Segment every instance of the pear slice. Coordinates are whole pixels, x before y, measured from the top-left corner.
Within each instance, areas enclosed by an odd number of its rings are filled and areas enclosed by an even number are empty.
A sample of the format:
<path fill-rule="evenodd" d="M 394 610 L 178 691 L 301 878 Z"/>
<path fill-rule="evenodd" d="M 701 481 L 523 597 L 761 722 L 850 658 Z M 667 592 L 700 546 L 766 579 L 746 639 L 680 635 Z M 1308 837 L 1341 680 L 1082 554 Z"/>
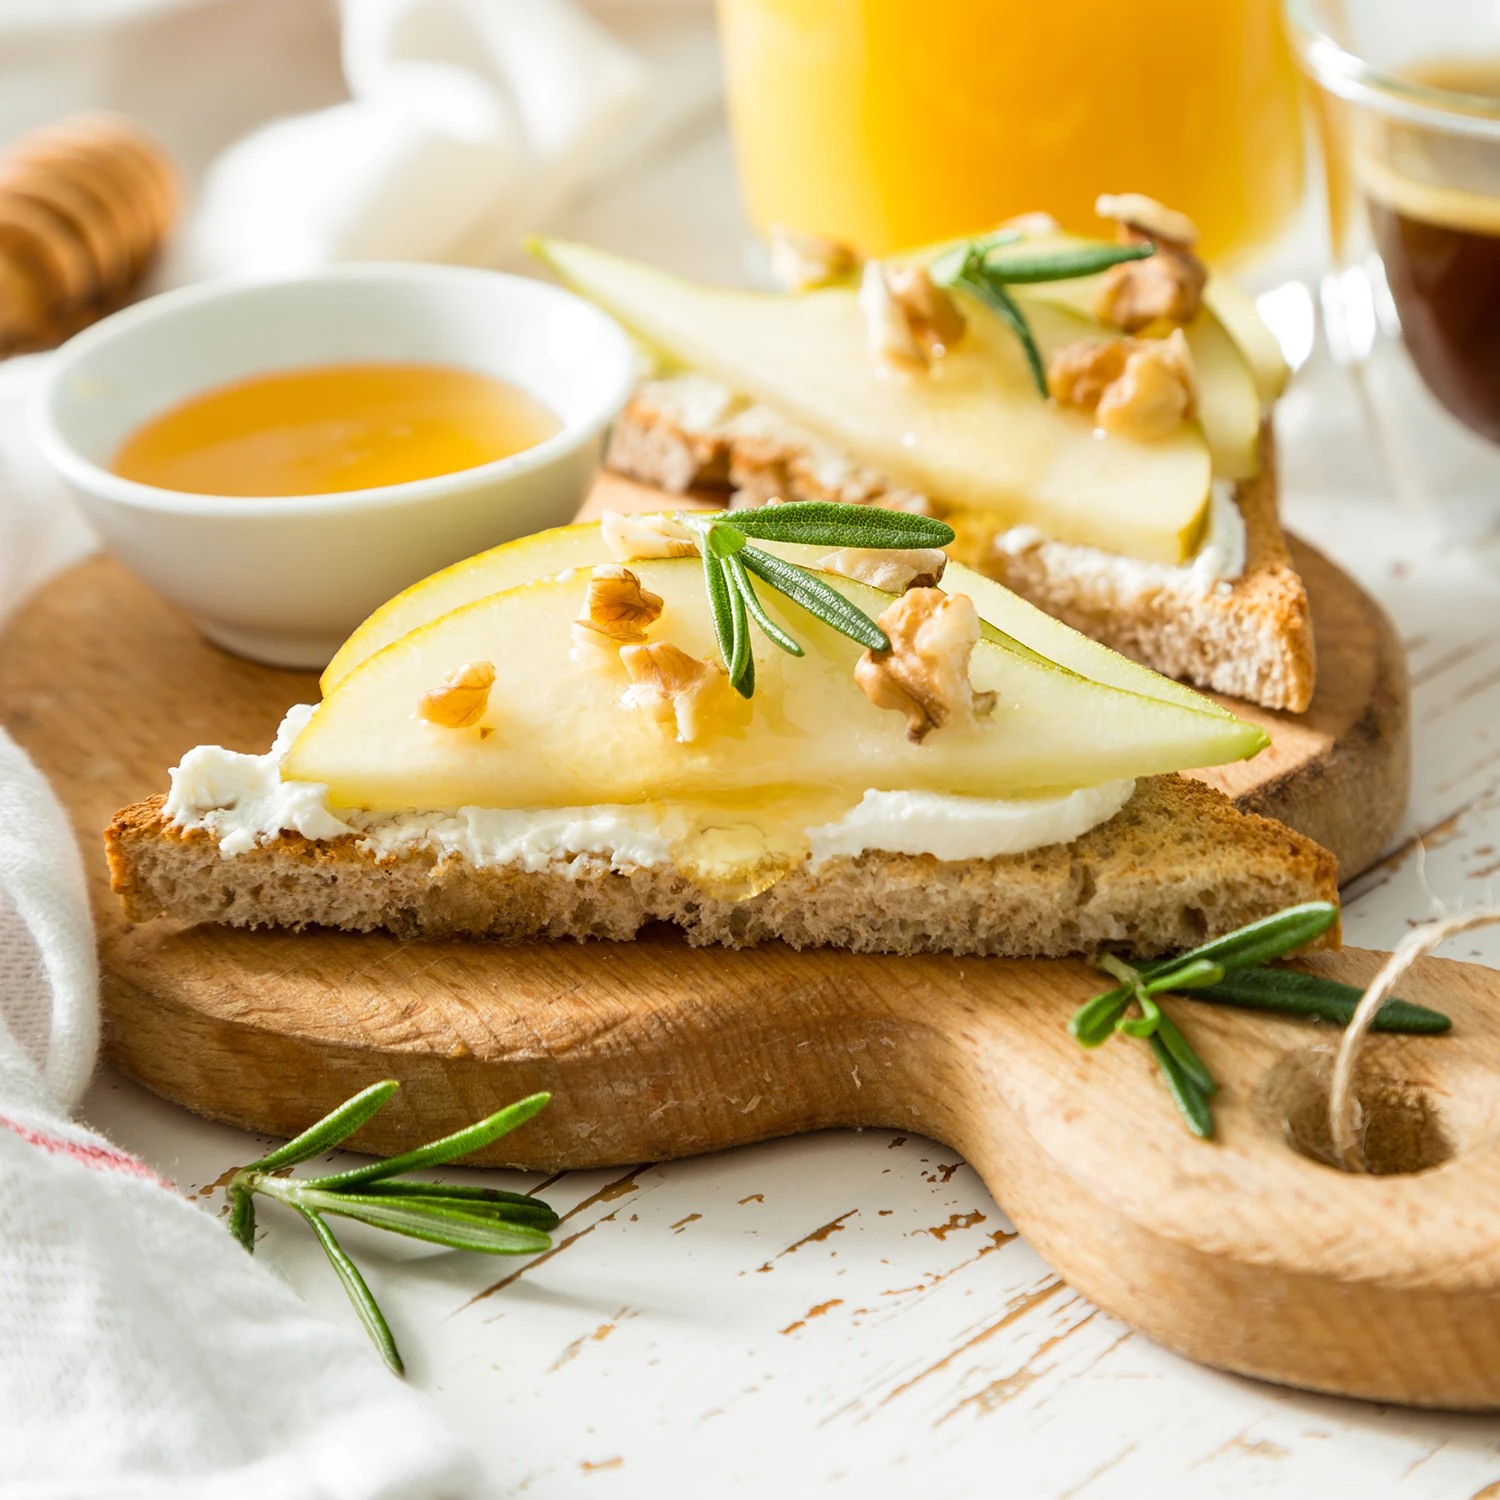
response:
<path fill-rule="evenodd" d="M 1197 421 L 1209 450 L 1215 476 L 1236 481 L 1252 478 L 1260 468 L 1260 433 L 1265 409 L 1275 397 L 1264 398 L 1259 373 L 1207 300 L 1196 318 L 1184 330 L 1198 378 Z M 1010 290 L 1032 317 L 1040 306 L 1075 315 L 1073 338 L 1107 338 L 1119 333 L 1096 320 L 1093 312 L 1101 280 L 1100 276 L 1013 286 Z M 1093 242 L 1077 237 L 1059 236 L 994 251 L 994 260 L 1036 255 L 1048 249 L 1073 248 Z M 1263 329 L 1250 302 L 1250 317 Z"/>
<path fill-rule="evenodd" d="M 900 375 L 873 360 L 854 290 L 834 287 L 796 295 L 746 292 L 696 285 L 655 268 L 571 242 L 548 239 L 532 246 L 562 277 L 672 357 L 787 415 L 879 471 L 948 503 L 988 512 L 999 527 L 1030 523 L 1055 538 L 1176 566 L 1199 546 L 1206 522 L 1212 463 L 1202 435 L 1191 424 L 1153 443 L 1097 434 L 1086 414 L 1059 410 L 1037 395 L 1016 337 L 977 302 L 964 305 L 970 332 L 926 374 Z M 1072 319 L 1039 304 L 1033 308 L 1033 326 L 1044 352 L 1076 336 Z"/>
<path fill-rule="evenodd" d="M 375 611 L 347 640 L 325 670 L 320 685 L 325 698 L 359 664 L 418 627 L 477 600 L 554 574 L 615 561 L 603 540 L 598 521 L 562 527 L 499 545 L 421 580 Z M 1060 665 L 1087 679 L 1207 713 L 1227 714 L 1210 699 L 1120 655 L 1048 615 L 993 580 L 950 560 L 944 575 L 943 588 L 971 596 L 991 642 Z M 758 545 L 804 567 L 815 569 L 831 549 L 759 540 Z"/>
<path fill-rule="evenodd" d="M 477 599 L 573 568 L 587 568 L 614 560 L 602 539 L 598 522 L 562 526 L 507 542 L 454 564 L 415 583 L 374 611 L 346 640 L 321 674 L 320 688 L 325 699 L 354 667 L 412 630 Z"/>
<path fill-rule="evenodd" d="M 1267 408 L 1278 399 L 1288 382 L 1291 372 L 1276 337 L 1260 314 L 1253 298 L 1235 280 L 1212 272 L 1204 292 L 1204 305 L 1233 341 L 1252 370 L 1261 402 Z"/>
<path fill-rule="evenodd" d="M 316 711 L 282 763 L 285 779 L 326 783 L 333 806 L 375 808 L 535 807 L 732 797 L 809 788 L 857 799 L 868 789 L 928 789 L 993 797 L 1081 786 L 1246 758 L 1265 746 L 1266 736 L 1250 724 L 1105 686 L 981 639 L 970 662 L 974 688 L 997 693 L 996 707 L 975 729 L 936 729 L 919 745 L 907 741 L 903 714 L 875 707 L 853 682 L 860 647 L 769 590 L 765 606 L 807 649 L 804 658 L 789 657 L 755 631 L 756 693 L 749 701 L 723 691 L 696 739 L 682 744 L 630 701 L 628 676 L 614 653 L 574 652 L 568 628 L 583 602 L 584 581 L 551 577 L 459 608 L 404 636 L 351 671 Z M 712 618 L 696 559 L 633 563 L 644 585 L 667 602 L 650 636 L 703 659 L 716 659 Z M 496 676 L 485 715 L 473 728 L 441 729 L 416 715 L 417 702 L 459 664 L 476 659 L 493 662 Z M 833 575 L 821 576 L 870 615 L 878 615 L 893 597 Z"/>

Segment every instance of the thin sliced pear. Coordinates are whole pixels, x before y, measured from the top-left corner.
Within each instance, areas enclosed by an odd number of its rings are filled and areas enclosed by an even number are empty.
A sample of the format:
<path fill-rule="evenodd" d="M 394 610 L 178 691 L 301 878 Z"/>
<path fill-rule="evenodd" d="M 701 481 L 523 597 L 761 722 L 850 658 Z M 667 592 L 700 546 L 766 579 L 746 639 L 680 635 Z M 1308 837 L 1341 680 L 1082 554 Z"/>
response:
<path fill-rule="evenodd" d="M 583 582 L 553 577 L 476 601 L 410 633 L 354 669 L 319 707 L 283 762 L 284 778 L 325 783 L 334 806 L 376 808 L 533 807 L 730 797 L 778 789 L 813 788 L 857 798 L 867 789 L 928 789 L 993 797 L 1084 785 L 1242 759 L 1264 747 L 1265 735 L 1250 724 L 1098 684 L 982 640 L 974 651 L 970 673 L 976 690 L 997 693 L 996 708 L 975 730 L 934 730 L 920 746 L 907 742 L 903 715 L 874 707 L 853 682 L 858 646 L 777 595 L 765 605 L 807 648 L 804 658 L 789 657 L 755 632 L 757 692 L 748 703 L 725 689 L 706 734 L 681 744 L 629 702 L 627 674 L 614 656 L 575 661 L 567 628 L 582 604 Z M 668 601 L 651 635 L 701 658 L 717 656 L 700 563 L 681 559 L 634 564 L 644 585 Z M 440 729 L 413 713 L 420 697 L 459 664 L 478 658 L 494 663 L 496 678 L 485 718 L 473 729 Z M 879 614 L 892 596 L 830 575 L 825 580 L 870 614 Z"/>
<path fill-rule="evenodd" d="M 323 674 L 320 686 L 326 698 L 357 665 L 418 627 L 477 600 L 554 574 L 613 561 L 596 522 L 567 526 L 503 544 L 418 581 L 372 614 L 348 639 Z M 1114 652 L 1051 617 L 987 577 L 950 560 L 944 579 L 944 589 L 970 595 L 986 628 L 986 638 L 999 645 L 1060 664 L 1091 680 L 1209 713 L 1226 713 L 1210 700 Z M 757 545 L 813 570 L 831 548 L 758 541 Z"/>
<path fill-rule="evenodd" d="M 999 583 L 959 563 L 950 561 L 945 569 L 941 585 L 945 592 L 969 595 L 981 618 L 1045 659 L 1095 683 L 1148 697 L 1201 713 L 1233 719 L 1235 715 L 1204 695 L 1129 659 L 1050 616 Z"/>
<path fill-rule="evenodd" d="M 566 570 L 614 561 L 602 539 L 598 522 L 559 527 L 507 542 L 454 564 L 415 583 L 373 612 L 347 639 L 325 669 L 319 684 L 325 698 L 354 667 L 412 630 L 470 602 Z"/>
<path fill-rule="evenodd" d="M 1252 478 L 1260 467 L 1260 434 L 1265 408 L 1256 368 L 1207 302 L 1199 314 L 1184 330 L 1198 376 L 1197 420 L 1210 452 L 1215 476 L 1236 481 Z M 1069 312 L 1079 319 L 1074 337 L 1107 338 L 1117 333 L 1094 318 L 1093 309 L 1101 277 L 1092 277 L 1016 286 L 1011 291 L 1029 311 L 1041 305 Z M 1049 249 L 1081 246 L 1092 242 L 1075 237 L 1061 236 L 1002 249 L 993 254 L 996 260 L 1035 255 Z M 1260 323 L 1251 302 L 1251 315 Z"/>
<path fill-rule="evenodd" d="M 862 461 L 945 502 L 986 511 L 1001 526 L 1031 523 L 1054 538 L 1175 565 L 1195 552 L 1205 528 L 1212 462 L 1200 432 L 1186 425 L 1171 437 L 1149 443 L 1096 435 L 1089 417 L 1061 410 L 1038 397 L 1016 337 L 978 304 L 967 304 L 971 331 L 926 375 L 904 376 L 884 370 L 869 354 L 865 324 L 853 289 L 831 288 L 793 296 L 699 286 L 652 267 L 570 242 L 544 239 L 533 247 L 565 280 L 680 361 L 786 413 Z M 1038 306 L 1033 319 L 1044 349 L 1073 337 L 1069 319 Z"/>
<path fill-rule="evenodd" d="M 1212 313 L 1234 342 L 1252 370 L 1261 402 L 1268 407 L 1280 397 L 1292 373 L 1276 338 L 1260 314 L 1253 298 L 1235 280 L 1212 272 L 1204 294 L 1205 307 Z"/>

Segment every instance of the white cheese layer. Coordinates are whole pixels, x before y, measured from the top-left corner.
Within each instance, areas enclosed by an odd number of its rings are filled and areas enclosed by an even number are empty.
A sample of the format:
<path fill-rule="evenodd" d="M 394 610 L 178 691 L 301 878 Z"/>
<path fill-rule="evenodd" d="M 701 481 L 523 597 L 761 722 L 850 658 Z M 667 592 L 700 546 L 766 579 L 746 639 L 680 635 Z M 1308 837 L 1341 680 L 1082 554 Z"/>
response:
<path fill-rule="evenodd" d="M 1094 548 L 1054 543 L 1033 526 L 1017 526 L 996 536 L 994 547 L 1013 556 L 1053 547 L 1066 547 L 1066 571 L 1075 578 L 1087 570 L 1112 584 L 1120 598 L 1173 587 L 1185 588 L 1196 594 L 1229 593 L 1232 581 L 1244 575 L 1247 553 L 1247 533 L 1244 518 L 1235 499 L 1234 482 L 1218 478 L 1212 481 L 1208 522 L 1203 543 L 1191 561 L 1179 567 L 1131 558 Z"/>
<path fill-rule="evenodd" d="M 280 761 L 314 710 L 307 704 L 290 709 L 268 754 L 255 756 L 204 745 L 189 751 L 171 774 L 172 787 L 164 812 L 174 827 L 208 832 L 226 858 L 244 853 L 285 830 L 323 840 L 354 834 L 362 848 L 378 856 L 422 848 L 461 856 L 477 868 L 516 865 L 531 873 L 584 854 L 605 857 L 617 871 L 669 863 L 681 828 L 670 807 L 646 804 L 533 809 L 462 808 L 455 811 L 332 811 L 323 784 L 281 780 Z M 1114 816 L 1130 798 L 1135 782 L 1126 779 L 1049 797 L 987 799 L 919 791 L 870 791 L 843 818 L 806 830 L 812 864 L 872 850 L 929 856 L 952 861 L 1019 853 L 1071 841 Z"/>

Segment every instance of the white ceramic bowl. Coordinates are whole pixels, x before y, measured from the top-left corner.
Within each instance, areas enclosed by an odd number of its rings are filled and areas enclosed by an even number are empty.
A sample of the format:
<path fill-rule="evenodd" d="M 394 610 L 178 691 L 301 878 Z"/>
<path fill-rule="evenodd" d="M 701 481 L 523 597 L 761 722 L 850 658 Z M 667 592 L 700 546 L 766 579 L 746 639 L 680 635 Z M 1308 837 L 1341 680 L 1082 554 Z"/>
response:
<path fill-rule="evenodd" d="M 75 337 L 55 354 L 32 411 L 35 438 L 115 555 L 162 594 L 185 608 L 208 639 L 236 653 L 281 666 L 321 668 L 360 620 L 394 593 L 439 568 L 498 543 L 573 519 L 597 471 L 604 432 L 628 397 L 636 372 L 636 352 L 619 326 L 590 304 L 552 285 L 498 272 L 419 264 L 358 264 L 287 278 L 213 283 L 164 294 L 116 314 Z M 178 493 L 122 479 L 105 467 L 123 439 L 145 419 L 207 388 L 275 369 L 354 361 L 414 361 L 462 366 L 506 379 L 541 399 L 563 423 L 560 432 L 543 443 L 497 462 L 422 481 L 328 495 L 262 499 Z"/>

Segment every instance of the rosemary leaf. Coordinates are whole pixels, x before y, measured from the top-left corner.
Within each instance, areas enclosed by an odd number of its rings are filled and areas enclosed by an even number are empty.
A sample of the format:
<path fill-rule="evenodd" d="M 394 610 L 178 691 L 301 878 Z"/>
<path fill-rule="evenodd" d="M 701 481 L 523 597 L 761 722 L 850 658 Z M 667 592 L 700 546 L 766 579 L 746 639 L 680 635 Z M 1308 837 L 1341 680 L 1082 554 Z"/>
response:
<path fill-rule="evenodd" d="M 1173 1056 L 1159 1034 L 1153 1034 L 1148 1040 L 1172 1098 L 1189 1129 L 1201 1139 L 1211 1139 L 1213 1134 L 1212 1112 L 1207 1097 Z"/>
<path fill-rule="evenodd" d="M 719 566 L 729 593 L 732 629 L 732 650 L 728 668 L 731 685 L 743 697 L 748 699 L 753 696 L 755 685 L 755 670 L 749 619 L 743 595 L 733 586 L 726 561 L 719 559 Z"/>
<path fill-rule="evenodd" d="M 747 537 L 793 543 L 888 550 L 946 547 L 955 540 L 955 531 L 945 523 L 929 517 L 873 506 L 860 506 L 817 501 L 798 501 L 727 513 L 713 529 L 734 529 Z"/>
<path fill-rule="evenodd" d="M 745 567 L 772 587 L 836 630 L 870 649 L 888 650 L 891 643 L 880 626 L 828 585 L 810 573 L 756 548 L 746 546 L 738 556 Z"/>
<path fill-rule="evenodd" d="M 1174 967 L 1145 981 L 1143 987 L 1146 993 L 1155 994 L 1170 991 L 1181 993 L 1185 987 L 1205 987 L 1216 983 L 1224 978 L 1225 971 L 1222 965 L 1200 958 Z"/>
<path fill-rule="evenodd" d="M 929 276 L 940 285 L 951 286 L 972 256 L 984 254 L 990 250 L 1021 241 L 1024 237 L 1019 230 L 998 230 L 979 237 L 954 243 L 944 248 L 928 265 Z"/>
<path fill-rule="evenodd" d="M 1034 383 L 1043 398 L 1048 398 L 1049 392 L 1045 369 L 1040 352 L 1029 324 L 1020 308 L 1005 290 L 1003 285 L 976 266 L 971 258 L 970 264 L 954 283 L 985 305 L 1006 324 L 1021 342 Z"/>
<path fill-rule="evenodd" d="M 254 1254 L 255 1211 L 252 1192 L 247 1188 L 236 1184 L 230 1187 L 228 1193 L 230 1207 L 229 1230 L 248 1252 Z"/>
<path fill-rule="evenodd" d="M 1150 244 L 1127 245 L 1086 245 L 1035 255 L 1006 256 L 999 253 L 986 253 L 982 260 L 983 269 L 988 277 L 1007 285 L 1041 283 L 1080 278 L 1096 274 L 1119 264 L 1147 258 L 1155 253 L 1155 246 Z"/>
<path fill-rule="evenodd" d="M 1126 984 L 1104 993 L 1087 1002 L 1074 1013 L 1068 1023 L 1069 1032 L 1081 1046 L 1092 1049 L 1101 1045 L 1113 1034 L 1116 1023 L 1134 998 L 1134 989 Z"/>
<path fill-rule="evenodd" d="M 1217 1085 L 1198 1056 L 1166 1013 L 1158 1009 L 1158 1021 L 1154 1034 L 1161 1042 L 1177 1064 L 1205 1097 L 1212 1098 L 1217 1092 Z"/>
<path fill-rule="evenodd" d="M 333 1149 L 354 1133 L 387 1103 L 400 1086 L 396 1081 L 388 1080 L 369 1087 L 353 1097 L 314 1125 L 273 1152 L 246 1167 L 244 1171 L 269 1172 L 301 1163 Z"/>
<path fill-rule="evenodd" d="M 509 1215 L 534 1217 L 539 1220 L 546 1218 L 557 1219 L 554 1211 L 543 1201 L 531 1195 L 499 1189 L 463 1184 L 422 1182 L 404 1179 L 400 1181 L 379 1180 L 361 1185 L 361 1193 L 380 1196 L 416 1196 L 501 1206 Z"/>
<path fill-rule="evenodd" d="M 728 671 L 734 654 L 734 614 L 730 589 L 721 561 L 706 544 L 702 549 L 702 557 L 706 595 L 710 606 L 720 659 Z"/>
<path fill-rule="evenodd" d="M 409 1198 L 392 1195 L 370 1195 L 310 1189 L 299 1183 L 293 1189 L 295 1205 L 305 1212 L 342 1215 L 399 1234 L 456 1249 L 492 1254 L 532 1254 L 550 1248 L 549 1235 L 531 1226 L 465 1210 L 473 1206 L 423 1197 Z"/>
<path fill-rule="evenodd" d="M 1291 1015 L 1314 1017 L 1347 1026 L 1363 993 L 1358 987 L 1291 970 L 1260 968 L 1232 973 L 1214 985 L 1178 987 L 1176 992 L 1195 999 Z M 1441 1012 L 1391 997 L 1378 1010 L 1371 1029 L 1378 1031 L 1417 1034 L 1443 1034 L 1452 1029 L 1451 1019 Z"/>
<path fill-rule="evenodd" d="M 337 1191 L 411 1171 L 438 1166 L 481 1149 L 531 1118 L 547 1105 L 551 1094 L 540 1092 L 518 1101 L 465 1129 L 402 1155 L 325 1177 L 300 1181 L 299 1186 Z"/>
<path fill-rule="evenodd" d="M 1177 969 L 1194 960 L 1210 960 L 1228 972 L 1255 966 L 1297 950 L 1326 932 L 1338 921 L 1338 907 L 1331 903 L 1313 902 L 1290 907 L 1270 917 L 1246 925 L 1229 934 L 1201 945 L 1175 958 L 1142 963 L 1137 968 L 1150 981 L 1169 969 Z"/>
<path fill-rule="evenodd" d="M 796 657 L 801 657 L 805 654 L 802 646 L 770 617 L 756 594 L 742 562 L 737 555 L 725 559 L 724 566 L 730 584 L 739 593 L 748 612 L 765 635 L 782 650 Z"/>
<path fill-rule="evenodd" d="M 318 1214 L 308 1209 L 299 1207 L 299 1211 L 317 1237 L 368 1333 L 392 1371 L 399 1376 L 404 1374 L 404 1366 L 389 1327 L 377 1303 L 358 1269 L 343 1250 L 332 1232 Z"/>
<path fill-rule="evenodd" d="M 1134 992 L 1134 998 L 1142 1013 L 1138 1018 L 1123 1013 L 1114 1027 L 1117 1032 L 1137 1038 L 1146 1038 L 1155 1034 L 1163 1017 L 1160 1008 L 1144 989 L 1137 988 Z"/>

